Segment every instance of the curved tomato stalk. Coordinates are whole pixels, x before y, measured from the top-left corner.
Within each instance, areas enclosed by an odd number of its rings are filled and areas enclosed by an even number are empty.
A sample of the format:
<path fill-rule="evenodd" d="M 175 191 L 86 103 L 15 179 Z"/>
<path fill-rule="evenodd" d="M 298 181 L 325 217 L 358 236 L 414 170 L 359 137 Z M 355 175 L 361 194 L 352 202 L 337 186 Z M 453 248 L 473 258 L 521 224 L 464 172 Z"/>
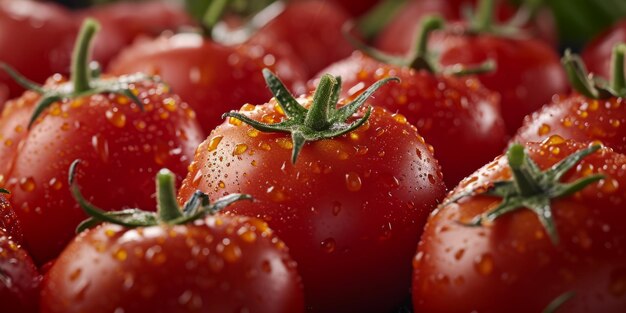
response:
<path fill-rule="evenodd" d="M 269 69 L 264 69 L 263 74 L 269 88 L 272 92 L 287 118 L 281 122 L 274 124 L 269 124 L 256 121 L 236 111 L 226 112 L 221 118 L 231 117 L 238 119 L 248 124 L 259 131 L 270 132 L 291 133 L 293 144 L 292 157 L 291 161 L 295 164 L 300 151 L 306 142 L 336 137 L 351 132 L 365 123 L 371 114 L 371 106 L 363 117 L 349 124 L 344 122 L 356 112 L 375 91 L 383 85 L 391 81 L 399 81 L 399 78 L 391 77 L 380 80 L 371 86 L 354 100 L 341 108 L 337 108 L 341 86 L 341 78 L 327 74 L 322 77 L 313 97 L 312 105 L 308 110 L 301 105 L 279 79 Z"/>
<path fill-rule="evenodd" d="M 511 169 L 513 180 L 494 182 L 488 189 L 480 188 L 471 190 L 462 193 L 458 196 L 443 204 L 443 206 L 456 202 L 465 197 L 478 194 L 503 198 L 502 202 L 491 210 L 473 219 L 467 226 L 480 226 L 493 221 L 506 214 L 523 208 L 527 208 L 536 214 L 554 245 L 559 244 L 559 238 L 554 221 L 550 200 L 568 196 L 583 189 L 589 185 L 604 178 L 602 174 L 591 175 L 569 183 L 560 183 L 562 176 L 587 156 L 600 149 L 601 145 L 596 144 L 572 154 L 554 165 L 545 171 L 541 171 L 534 161 L 527 155 L 522 145 L 514 144 L 508 149 L 507 154 L 508 163 Z"/>
<path fill-rule="evenodd" d="M 98 32 L 100 25 L 93 19 L 87 19 L 83 24 L 76 42 L 73 53 L 70 78 L 71 82 L 62 85 L 55 88 L 46 88 L 23 77 L 8 65 L 0 62 L 0 68 L 4 69 L 14 80 L 25 88 L 39 93 L 41 96 L 40 100 L 36 104 L 28 124 L 29 129 L 44 110 L 57 101 L 72 99 L 103 93 L 113 93 L 125 96 L 138 105 L 141 110 L 143 110 L 143 104 L 129 88 L 129 84 L 149 80 L 157 81 L 155 78 L 142 74 L 137 74 L 116 78 L 99 78 L 100 71 L 98 67 L 90 67 L 90 52 L 94 36 Z"/>
<path fill-rule="evenodd" d="M 206 216 L 215 214 L 227 206 L 239 200 L 251 200 L 252 196 L 241 194 L 230 194 L 211 203 L 207 194 L 197 190 L 185 204 L 181 210 L 176 201 L 175 176 L 169 169 L 161 169 L 156 176 L 157 202 L 157 212 L 151 212 L 138 209 L 129 209 L 118 211 L 108 212 L 97 207 L 85 199 L 75 179 L 77 166 L 80 164 L 80 160 L 75 160 L 70 167 L 68 177 L 71 192 L 74 198 L 80 206 L 90 217 L 77 226 L 77 233 L 93 227 L 103 222 L 111 223 L 130 228 L 153 226 L 161 224 L 180 225 L 188 223 Z"/>

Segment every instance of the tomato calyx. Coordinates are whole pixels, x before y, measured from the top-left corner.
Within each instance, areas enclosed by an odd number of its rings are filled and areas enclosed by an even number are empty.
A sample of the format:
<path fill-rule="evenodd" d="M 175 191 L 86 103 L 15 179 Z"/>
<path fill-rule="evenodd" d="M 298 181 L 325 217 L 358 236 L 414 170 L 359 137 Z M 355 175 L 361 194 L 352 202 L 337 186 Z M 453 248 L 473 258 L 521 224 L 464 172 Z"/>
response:
<path fill-rule="evenodd" d="M 626 44 L 621 43 L 614 46 L 611 59 L 611 74 L 609 80 L 589 74 L 584 63 L 579 55 L 573 54 L 566 49 L 562 62 L 571 84 L 575 90 L 586 97 L 593 99 L 606 99 L 614 97 L 626 97 L 626 74 L 624 70 L 625 63 L 624 59 L 626 52 Z"/>
<path fill-rule="evenodd" d="M 314 94 L 311 107 L 307 109 L 300 104 L 277 76 L 268 69 L 264 69 L 263 74 L 266 82 L 281 109 L 285 112 L 286 118 L 279 123 L 269 124 L 254 120 L 236 111 L 231 111 L 223 114 L 222 118 L 231 117 L 239 120 L 262 132 L 291 133 L 293 144 L 292 157 L 291 162 L 295 164 L 300 151 L 306 142 L 332 138 L 348 133 L 358 128 L 368 120 L 371 113 L 371 107 L 369 107 L 363 117 L 351 123 L 346 123 L 347 119 L 353 115 L 378 88 L 390 81 L 400 81 L 395 77 L 382 79 L 372 85 L 351 102 L 339 108 L 337 106 L 341 89 L 341 78 L 326 74 L 321 77 L 320 82 Z"/>
<path fill-rule="evenodd" d="M 571 291 L 563 293 L 556 298 L 550 303 L 548 305 L 542 312 L 543 313 L 554 313 L 564 304 L 575 296 L 575 292 Z"/>
<path fill-rule="evenodd" d="M 560 183 L 562 176 L 587 156 L 600 149 L 601 145 L 593 144 L 587 148 L 577 151 L 554 165 L 545 171 L 541 171 L 537 165 L 528 155 L 521 144 L 514 144 L 507 150 L 507 157 L 513 179 L 506 181 L 496 181 L 485 190 L 485 188 L 478 188 L 461 194 L 443 205 L 444 206 L 451 203 L 456 202 L 465 197 L 479 194 L 503 198 L 502 202 L 494 208 L 476 217 L 468 223 L 463 223 L 468 226 L 481 226 L 492 222 L 503 215 L 523 208 L 527 208 L 536 214 L 554 245 L 559 244 L 559 238 L 554 221 L 551 206 L 551 200 L 568 196 L 583 189 L 592 183 L 599 181 L 605 177 L 601 174 L 590 175 L 568 183 Z"/>
<path fill-rule="evenodd" d="M 427 71 L 432 74 L 438 74 L 460 76 L 485 73 L 494 71 L 496 67 L 496 63 L 491 59 L 477 65 L 465 65 L 441 66 L 436 56 L 428 51 L 428 40 L 430 35 L 433 31 L 443 29 L 445 25 L 444 19 L 436 15 L 431 15 L 423 18 L 420 29 L 415 44 L 415 49 L 407 55 L 402 57 L 394 56 L 385 53 L 372 47 L 366 45 L 350 35 L 348 31 L 344 30 L 346 37 L 350 42 L 356 48 L 377 61 L 402 67 L 408 67 L 417 70 L 422 70 Z"/>
<path fill-rule="evenodd" d="M 115 224 L 130 228 L 153 226 L 161 224 L 174 225 L 186 224 L 209 215 L 213 215 L 234 202 L 242 200 L 252 200 L 251 196 L 243 194 L 230 194 L 211 203 L 208 195 L 200 191 L 196 191 L 184 205 L 182 209 L 178 206 L 176 199 L 175 176 L 169 169 L 161 169 L 156 176 L 157 202 L 157 212 L 151 212 L 138 209 L 127 209 L 118 211 L 106 212 L 87 201 L 80 191 L 79 187 L 75 180 L 76 170 L 81 161 L 76 159 L 71 165 L 69 170 L 68 179 L 71 193 L 79 205 L 90 217 L 78 225 L 76 232 L 78 233 L 104 222 Z"/>
<path fill-rule="evenodd" d="M 241 43 L 247 40 L 256 30 L 282 12 L 285 6 L 282 1 L 270 0 L 257 0 L 253 1 L 245 0 L 186 0 L 185 5 L 189 14 L 195 18 L 201 26 L 203 36 L 225 44 L 230 44 Z M 250 17 L 242 26 L 233 30 L 229 26 L 223 25 L 222 20 L 227 13 L 233 13 L 239 16 Z M 263 15 L 260 22 L 256 15 Z"/>
<path fill-rule="evenodd" d="M 130 89 L 131 84 L 148 80 L 156 81 L 156 79 L 143 74 L 136 74 L 113 78 L 100 78 L 100 71 L 98 66 L 90 66 L 90 50 L 94 36 L 100 28 L 99 24 L 93 19 L 87 19 L 82 26 L 74 48 L 71 69 L 71 82 L 65 83 L 52 88 L 47 88 L 29 80 L 18 73 L 7 64 L 0 63 L 0 68 L 4 69 L 14 80 L 25 88 L 36 92 L 42 96 L 36 104 L 28 124 L 29 129 L 44 110 L 54 103 L 59 101 L 91 96 L 96 94 L 109 93 L 119 94 L 128 98 L 135 103 L 143 110 L 143 104 Z"/>
<path fill-rule="evenodd" d="M 478 35 L 486 33 L 495 35 L 500 37 L 519 38 L 524 37 L 524 32 L 521 27 L 533 19 L 542 1 L 524 1 L 523 5 L 518 9 L 517 13 L 506 22 L 500 23 L 495 23 L 496 9 L 496 0 L 479 0 L 475 11 L 470 7 L 464 8 L 464 12 L 468 26 L 464 31 L 468 34 L 474 35 Z"/>

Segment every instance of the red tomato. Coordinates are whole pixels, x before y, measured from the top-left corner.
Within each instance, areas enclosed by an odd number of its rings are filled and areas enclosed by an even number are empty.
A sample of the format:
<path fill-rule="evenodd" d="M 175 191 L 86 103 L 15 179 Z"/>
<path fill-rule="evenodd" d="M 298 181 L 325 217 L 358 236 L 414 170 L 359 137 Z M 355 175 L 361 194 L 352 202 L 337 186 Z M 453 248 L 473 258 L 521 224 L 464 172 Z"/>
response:
<path fill-rule="evenodd" d="M 606 77 L 610 76 L 611 70 L 611 56 L 613 48 L 617 44 L 626 42 L 626 21 L 623 21 L 616 24 L 612 27 L 604 32 L 587 44 L 582 53 L 582 57 L 590 72 L 598 75 Z"/>
<path fill-rule="evenodd" d="M 389 53 L 400 54 L 406 53 L 413 48 L 414 39 L 419 30 L 419 20 L 427 14 L 431 14 L 436 13 L 452 21 L 458 21 L 464 18 L 463 13 L 467 7 L 477 10 L 478 8 L 476 4 L 480 2 L 475 0 L 449 0 L 445 1 L 435 0 L 414 0 L 408 2 L 396 15 L 393 19 L 379 34 L 376 39 L 376 46 L 382 50 Z M 558 43 L 558 36 L 554 18 L 551 12 L 545 7 L 541 7 L 535 12 L 535 16 L 521 26 L 523 29 L 552 47 L 556 47 Z M 505 2 L 497 1 L 495 14 L 499 23 L 504 24 L 516 15 L 518 9 Z"/>
<path fill-rule="evenodd" d="M 57 72 L 66 73 L 69 69 L 69 61 L 72 47 L 75 37 L 76 23 L 69 17 L 70 13 L 62 7 L 49 3 L 42 3 L 31 1 L 5 0 L 0 2 L 0 48 L 0 61 L 9 64 L 31 79 L 37 82 L 42 82 L 52 74 Z M 0 70 L 0 106 L 8 99 L 19 96 L 24 89 L 13 81 L 7 74 Z"/>
<path fill-rule="evenodd" d="M 157 176 L 158 214 L 135 210 L 127 220 L 113 212 L 108 215 L 111 222 L 124 224 L 128 227 L 107 223 L 78 235 L 63 252 L 45 276 L 41 294 L 42 313 L 103 312 L 168 312 L 236 312 L 293 313 L 304 312 L 304 300 L 300 277 L 284 243 L 278 239 L 263 221 L 253 218 L 234 216 L 205 216 L 241 197 L 221 199 L 210 205 L 205 194 L 194 194 L 194 201 L 203 201 L 181 211 L 175 202 L 174 174 L 162 169 Z M 77 199 L 83 208 L 97 219 L 106 213 L 96 208 L 88 208 L 81 194 Z M 139 216 L 151 217 L 151 220 L 135 219 Z M 76 196 L 77 187 L 74 183 L 71 189 Z"/>
<path fill-rule="evenodd" d="M 392 112 L 397 112 L 393 117 L 398 120 L 404 120 L 416 126 L 419 132 L 434 148 L 436 157 L 442 168 L 444 179 L 447 186 L 453 187 L 462 179 L 501 153 L 506 143 L 506 132 L 500 111 L 498 95 L 486 89 L 474 78 L 462 79 L 449 75 L 434 74 L 426 70 L 381 63 L 356 51 L 351 57 L 334 64 L 323 71 L 343 78 L 343 96 L 353 98 L 359 95 L 365 87 L 370 85 L 380 78 L 392 75 L 401 78 L 401 84 L 390 84 L 382 87 L 370 101 L 371 104 L 383 107 Z M 458 154 L 463 150 L 462 157 Z"/>
<path fill-rule="evenodd" d="M 559 175 L 550 177 L 533 170 L 529 160 L 509 151 L 509 158 L 518 164 L 515 184 L 509 181 L 512 175 L 511 162 L 505 157 L 498 158 L 467 178 L 448 197 L 429 219 L 414 260 L 413 301 L 416 312 L 542 312 L 549 304 L 554 305 L 564 299 L 557 312 L 623 312 L 626 302 L 624 283 L 626 279 L 626 221 L 624 206 L 626 202 L 626 156 L 605 148 L 592 152 L 597 146 L 574 158 L 573 153 L 580 153 L 587 145 L 554 137 L 542 143 L 532 143 L 525 145 L 527 154 L 543 172 L 569 157 L 571 163 L 557 171 Z M 558 187 L 585 178 L 588 183 L 580 185 L 577 192 L 569 195 L 561 193 Z M 503 194 L 508 194 L 506 204 L 502 199 Z M 539 176 L 547 179 L 540 182 L 535 179 Z M 597 173 L 605 176 L 598 181 Z M 512 209 L 506 213 L 497 209 Z M 526 186 L 522 192 L 518 185 Z M 492 196 L 484 195 L 486 189 Z M 477 226 L 468 226 L 463 223 L 470 223 Z M 526 208 L 531 207 L 538 211 L 532 211 Z"/>
<path fill-rule="evenodd" d="M 250 39 L 250 43 L 272 48 L 283 49 L 291 50 L 304 63 L 306 70 L 306 77 L 310 78 L 323 68 L 333 62 L 348 56 L 355 48 L 347 41 L 341 31 L 343 25 L 349 21 L 349 15 L 331 2 L 322 0 L 307 0 L 286 5 L 283 11 L 258 30 Z"/>
<path fill-rule="evenodd" d="M 199 189 L 214 197 L 240 192 L 252 195 L 254 203 L 237 203 L 226 210 L 232 213 L 263 218 L 288 245 L 303 278 L 307 305 L 311 312 L 388 312 L 401 303 L 408 291 L 411 259 L 426 216 L 445 192 L 439 167 L 429 147 L 413 126 L 383 109 L 374 106 L 368 119 L 365 110 L 339 118 L 335 109 L 339 86 L 331 76 L 325 76 L 314 98 L 301 98 L 296 101 L 306 107 L 315 102 L 308 111 L 302 107 L 266 72 L 268 82 L 283 107 L 275 100 L 256 106 L 248 104 L 241 108 L 239 118 L 232 118 L 216 128 L 198 150 L 179 194 L 179 203 Z M 311 141 L 304 145 L 299 139 L 294 143 L 289 135 L 261 132 L 241 122 L 244 117 L 279 128 L 281 121 L 302 121 L 304 112 L 318 112 L 325 105 L 334 122 L 325 123 L 311 116 L 306 120 L 325 129 L 313 133 L 324 138 L 328 130 L 359 128 L 337 137 Z M 295 132 L 293 136 L 312 133 L 304 126 L 303 133 Z M 295 120 L 286 119 L 285 112 Z M 292 165 L 294 154 L 298 160 Z"/>
<path fill-rule="evenodd" d="M 84 96 L 62 95 L 63 100 L 54 102 L 42 113 L 29 130 L 27 116 L 22 110 L 33 109 L 35 104 L 43 98 L 27 92 L 23 99 L 15 101 L 23 105 L 24 109 L 18 111 L 19 126 L 12 129 L 2 128 L 4 138 L 16 138 L 11 144 L 17 148 L 2 150 L 2 159 L 7 160 L 10 165 L 3 174 L 3 184 L 14 193 L 10 200 L 23 227 L 25 245 L 39 264 L 54 258 L 72 237 L 76 224 L 86 216 L 78 208 L 72 199 L 65 183 L 66 170 L 71 161 L 77 158 L 85 160 L 86 174 L 78 173 L 85 181 L 84 189 L 92 196 L 91 200 L 108 209 L 119 209 L 129 204 L 145 208 L 154 207 L 151 177 L 160 167 L 167 166 L 180 177 L 186 173 L 190 159 L 203 136 L 192 110 L 164 84 L 150 79 L 127 77 L 106 77 L 88 82 L 87 93 L 95 85 L 118 84 L 121 80 L 143 105 L 146 112 L 141 111 L 135 102 L 126 96 L 107 91 Z M 77 85 L 66 81 L 59 75 L 54 77 L 43 88 L 47 90 L 77 90 Z M 11 119 L 10 112 L 2 118 Z"/>
<path fill-rule="evenodd" d="M 289 58 L 281 58 L 258 45 L 244 45 L 237 47 L 224 46 L 213 42 L 197 34 L 188 33 L 158 38 L 152 41 L 138 42 L 121 53 L 119 57 L 113 61 L 110 68 L 112 72 L 118 74 L 142 72 L 158 75 L 166 81 L 196 112 L 201 126 L 207 133 L 221 122 L 221 114 L 244 103 L 264 101 L 270 96 L 264 85 L 261 70 L 266 67 L 277 69 L 292 86 L 296 86 L 298 90 L 303 91 L 303 81 L 304 77 L 298 64 Z"/>
<path fill-rule="evenodd" d="M 616 45 L 615 56 L 621 59 L 611 75 L 611 79 L 618 78 L 617 85 L 612 85 L 614 92 L 600 91 L 593 81 L 588 79 L 588 74 L 583 71 L 578 73 L 578 78 L 583 81 L 588 81 L 588 85 L 592 87 L 591 92 L 579 86 L 573 81 L 574 88 L 581 88 L 580 91 L 567 96 L 553 97 L 553 101 L 540 110 L 526 117 L 523 127 L 518 130 L 517 135 L 511 140 L 515 142 L 541 141 L 548 137 L 555 135 L 581 142 L 599 141 L 619 153 L 626 154 L 626 113 L 624 100 L 626 95 L 623 91 L 625 87 L 621 82 L 626 70 L 619 64 L 623 64 L 626 51 L 626 45 Z M 566 54 L 564 61 L 566 67 L 584 68 L 584 66 L 578 57 Z M 597 94 L 593 94 L 594 89 Z"/>
<path fill-rule="evenodd" d="M 357 17 L 362 15 L 374 7 L 378 3 L 383 1 L 380 0 L 332 0 L 330 1 L 342 7 L 345 11 L 349 12 L 353 16 Z"/>
<path fill-rule="evenodd" d="M 0 227 L 0 311 L 5 312 L 33 313 L 38 312 L 39 295 L 38 294 L 41 277 L 27 252 L 7 234 L 5 230 Z"/>
<path fill-rule="evenodd" d="M 76 18 L 81 20 L 88 17 L 94 18 L 102 24 L 102 30 L 94 42 L 94 53 L 93 58 L 106 68 L 111 60 L 125 47 L 131 44 L 135 39 L 143 37 L 155 37 L 167 30 L 176 30 L 181 27 L 194 24 L 182 8 L 164 2 L 142 2 L 136 3 L 118 2 L 82 10 L 76 12 Z"/>
<path fill-rule="evenodd" d="M 472 35 L 466 33 L 463 27 L 453 28 L 447 31 L 433 33 L 429 45 L 434 53 L 440 56 L 441 65 L 470 64 L 478 64 L 492 58 L 497 63 L 497 69 L 492 72 L 483 74 L 478 76 L 479 80 L 488 88 L 501 94 L 502 114 L 509 134 L 513 134 L 522 123 L 524 116 L 540 108 L 551 99 L 554 94 L 565 93 L 568 89 L 567 79 L 555 51 L 540 41 L 530 38 L 510 38 L 487 34 Z"/>

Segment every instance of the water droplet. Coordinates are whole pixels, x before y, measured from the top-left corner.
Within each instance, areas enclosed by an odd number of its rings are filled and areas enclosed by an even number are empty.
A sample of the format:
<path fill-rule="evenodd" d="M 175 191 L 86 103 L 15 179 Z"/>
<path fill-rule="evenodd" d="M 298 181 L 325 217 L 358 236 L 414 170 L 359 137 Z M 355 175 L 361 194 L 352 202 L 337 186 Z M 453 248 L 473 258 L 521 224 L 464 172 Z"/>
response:
<path fill-rule="evenodd" d="M 126 115 L 121 112 L 117 108 L 113 108 L 106 111 L 105 114 L 106 117 L 109 122 L 116 127 L 121 128 L 125 126 L 126 122 Z"/>
<path fill-rule="evenodd" d="M 217 149 L 218 146 L 223 138 L 223 136 L 216 136 L 212 138 L 211 138 L 208 144 L 207 149 L 210 153 L 211 152 Z"/>
<path fill-rule="evenodd" d="M 615 119 L 610 119 L 609 122 L 612 127 L 617 128 L 619 127 L 621 123 L 620 122 L 619 120 Z"/>
<path fill-rule="evenodd" d="M 224 189 L 226 185 L 225 184 L 223 181 L 219 181 L 218 184 L 219 188 Z"/>
<path fill-rule="evenodd" d="M 493 272 L 494 266 L 494 265 L 492 257 L 488 254 L 484 254 L 476 259 L 475 262 L 474 266 L 476 271 L 481 274 L 487 276 L 485 275 L 489 275 Z"/>
<path fill-rule="evenodd" d="M 561 144 L 565 142 L 565 139 L 562 137 L 558 135 L 551 135 L 551 136 L 545 139 L 541 144 L 545 146 L 553 146 Z"/>
<path fill-rule="evenodd" d="M 334 252 L 336 247 L 336 243 L 334 239 L 333 238 L 330 238 L 326 239 L 321 242 L 321 247 L 326 251 L 324 252 L 330 253 Z"/>
<path fill-rule="evenodd" d="M 69 276 L 69 280 L 72 281 L 74 281 L 81 275 L 82 271 L 80 268 L 78 268 L 72 272 Z"/>
<path fill-rule="evenodd" d="M 248 147 L 246 144 L 237 144 L 233 150 L 232 153 L 233 156 L 240 155 L 247 151 Z"/>
<path fill-rule="evenodd" d="M 266 260 L 263 260 L 261 264 L 261 270 L 266 273 L 271 273 L 272 270 L 270 262 Z"/>
<path fill-rule="evenodd" d="M 243 241 L 247 243 L 251 243 L 255 242 L 257 237 L 255 232 L 251 230 L 245 229 L 247 228 L 242 228 L 242 230 L 239 236 Z"/>
<path fill-rule="evenodd" d="M 280 147 L 284 149 L 290 150 L 293 148 L 293 144 L 290 138 L 278 138 L 277 137 L 276 142 L 278 145 Z"/>
<path fill-rule="evenodd" d="M 237 245 L 233 243 L 222 241 L 223 246 L 218 246 L 218 251 L 224 259 L 227 262 L 232 263 L 236 262 L 241 258 L 242 252 L 241 248 Z M 219 248 L 222 247 L 221 249 Z"/>
<path fill-rule="evenodd" d="M 176 109 L 176 101 L 172 98 L 167 98 L 163 100 L 163 107 L 167 110 L 171 112 L 174 112 Z"/>
<path fill-rule="evenodd" d="M 430 183 L 431 184 L 435 184 L 436 182 L 435 178 L 432 174 L 428 174 L 427 177 Z"/>
<path fill-rule="evenodd" d="M 259 131 L 253 128 L 251 128 L 247 131 L 247 135 L 250 137 L 255 138 L 259 135 Z"/>
<path fill-rule="evenodd" d="M 22 190 L 27 192 L 31 192 L 32 191 L 36 188 L 36 184 L 33 178 L 31 177 L 24 177 L 26 178 L 21 178 L 19 181 L 19 185 Z"/>
<path fill-rule="evenodd" d="M 52 178 L 49 182 L 49 186 L 54 190 L 59 190 L 62 188 L 63 184 L 60 180 L 56 178 Z"/>
<path fill-rule="evenodd" d="M 334 216 L 337 216 L 340 212 L 342 208 L 341 203 L 336 201 L 334 201 L 332 207 L 332 212 Z"/>
<path fill-rule="evenodd" d="M 96 152 L 97 154 L 104 163 L 108 162 L 109 153 L 109 149 L 108 142 L 105 138 L 103 138 L 101 134 L 97 134 L 97 135 L 92 136 L 92 146 Z"/>
<path fill-rule="evenodd" d="M 282 202 L 286 200 L 286 196 L 282 190 L 281 189 L 274 186 L 272 186 L 267 189 L 267 193 L 272 201 L 277 202 Z"/>
<path fill-rule="evenodd" d="M 345 176 L 346 186 L 349 191 L 355 192 L 360 190 L 362 186 L 362 182 L 360 177 L 357 173 L 353 172 L 350 172 Z"/>
<path fill-rule="evenodd" d="M 537 132 L 538 135 L 541 136 L 545 135 L 549 133 L 551 129 L 550 126 L 544 123 L 539 128 Z"/>
<path fill-rule="evenodd" d="M 609 177 L 606 178 L 601 180 L 600 179 L 599 186 L 600 190 L 605 193 L 610 194 L 608 193 L 613 193 L 617 191 L 619 187 L 619 183 L 616 179 Z"/>
<path fill-rule="evenodd" d="M 400 124 L 406 124 L 407 122 L 407 120 L 405 116 L 399 113 L 395 113 L 397 114 L 393 114 L 392 116 L 396 122 L 398 122 Z"/>
<path fill-rule="evenodd" d="M 229 123 L 230 124 L 234 126 L 238 126 L 242 125 L 242 121 L 234 117 L 229 117 L 228 121 Z"/>
<path fill-rule="evenodd" d="M 463 256 L 465 252 L 465 249 L 459 249 L 455 254 L 454 256 L 457 261 L 461 259 Z"/>
<path fill-rule="evenodd" d="M 126 250 L 122 249 L 119 249 L 115 251 L 113 255 L 114 258 L 120 261 L 122 261 L 126 260 L 128 255 L 127 254 Z"/>

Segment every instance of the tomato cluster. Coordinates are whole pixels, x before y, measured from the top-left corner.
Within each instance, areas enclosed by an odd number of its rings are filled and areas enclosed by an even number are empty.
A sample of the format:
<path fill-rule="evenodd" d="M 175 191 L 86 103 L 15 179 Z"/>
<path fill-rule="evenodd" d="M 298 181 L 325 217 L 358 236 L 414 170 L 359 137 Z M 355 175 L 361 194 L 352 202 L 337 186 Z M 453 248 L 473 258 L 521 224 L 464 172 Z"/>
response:
<path fill-rule="evenodd" d="M 626 306 L 626 74 L 624 21 L 592 41 L 580 57 L 567 49 L 559 62 L 555 23 L 550 11 L 531 0 L 518 7 L 506 1 L 365 0 L 186 1 L 186 9 L 158 1 L 110 4 L 73 10 L 52 3 L 0 0 L 0 259 L 0 313 L 123 312 L 330 312 L 622 312 Z"/>

